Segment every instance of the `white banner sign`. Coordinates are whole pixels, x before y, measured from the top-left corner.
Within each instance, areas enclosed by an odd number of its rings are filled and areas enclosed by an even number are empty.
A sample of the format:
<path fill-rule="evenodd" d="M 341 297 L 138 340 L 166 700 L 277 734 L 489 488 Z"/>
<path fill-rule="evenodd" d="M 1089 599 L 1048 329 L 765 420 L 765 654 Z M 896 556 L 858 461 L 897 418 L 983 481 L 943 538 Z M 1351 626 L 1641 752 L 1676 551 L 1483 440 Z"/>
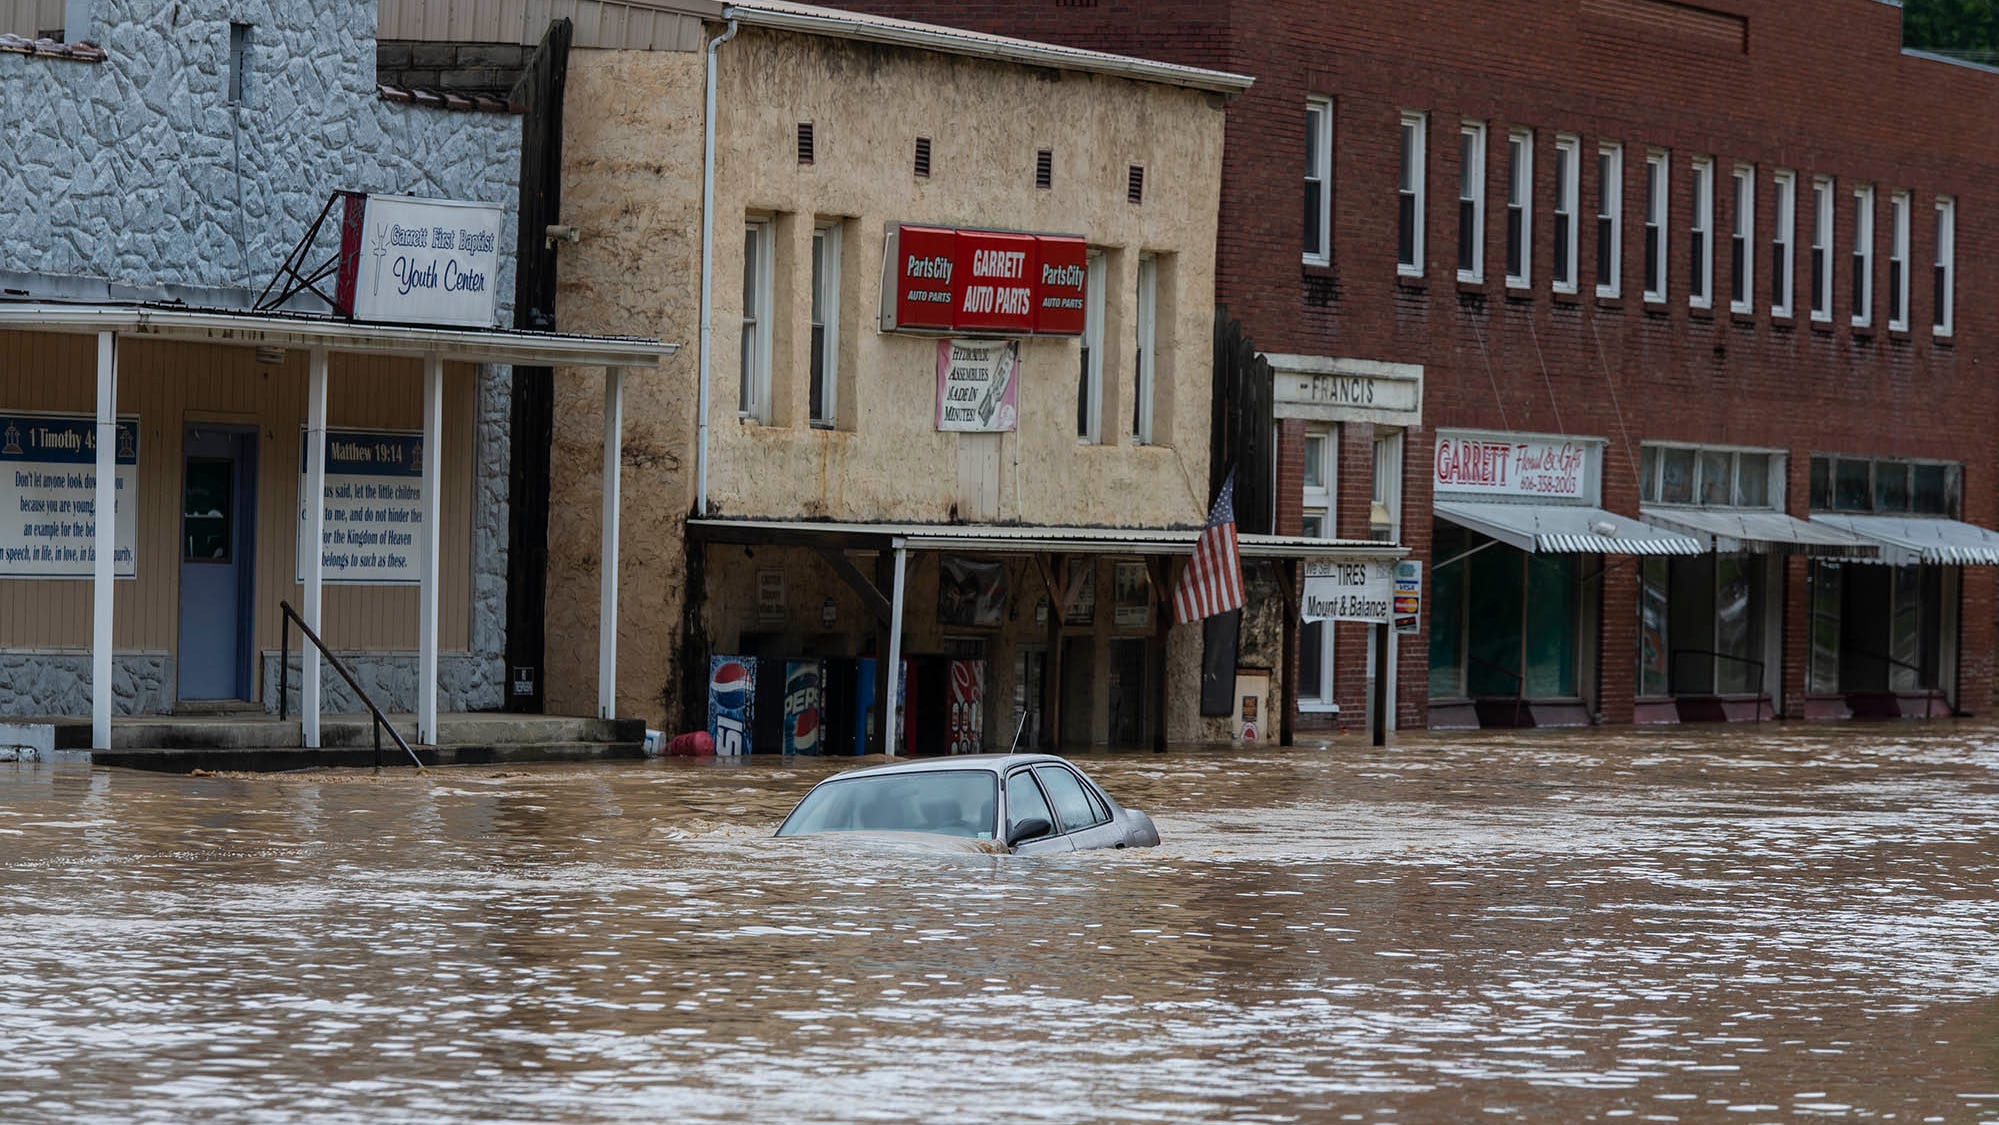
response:
<path fill-rule="evenodd" d="M 1341 620 L 1385 623 L 1390 620 L 1395 582 L 1395 565 L 1391 562 L 1372 561 L 1359 563 L 1312 560 L 1306 562 L 1301 618 L 1305 621 Z"/>
<path fill-rule="evenodd" d="M 1597 442 L 1457 433 L 1440 430 L 1436 443 L 1433 489 L 1438 493 L 1593 501 Z"/>
<path fill-rule="evenodd" d="M 1008 432 L 1016 430 L 1019 347 L 1018 340 L 939 339 L 937 347 L 937 395 L 936 430 L 950 432 Z"/>
<path fill-rule="evenodd" d="M 322 582 L 328 584 L 363 585 L 415 585 L 420 582 L 423 518 L 423 446 L 419 432 L 328 430 L 327 439 L 323 526 Z M 305 446 L 301 435 L 301 479 L 296 580 L 304 582 L 303 557 L 306 542 L 304 488 Z"/>
<path fill-rule="evenodd" d="M 95 564 L 96 422 L 91 416 L 40 414 L 0 415 L 0 578 L 87 579 L 93 577 Z M 127 416 L 117 423 L 114 575 L 119 578 L 136 578 L 136 495 L 138 456 L 138 418 Z"/>
<path fill-rule="evenodd" d="M 502 212 L 499 205 L 373 194 L 350 197 L 342 238 L 342 267 L 339 279 L 339 305 L 353 318 L 366 321 L 493 327 L 495 319 Z"/>

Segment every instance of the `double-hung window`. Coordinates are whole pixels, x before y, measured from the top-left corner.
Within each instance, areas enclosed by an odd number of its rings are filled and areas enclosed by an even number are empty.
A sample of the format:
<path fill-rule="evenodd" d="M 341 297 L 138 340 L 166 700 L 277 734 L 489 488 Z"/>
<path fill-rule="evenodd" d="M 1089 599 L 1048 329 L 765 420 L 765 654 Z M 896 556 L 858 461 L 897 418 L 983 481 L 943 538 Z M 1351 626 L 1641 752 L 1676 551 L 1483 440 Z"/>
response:
<path fill-rule="evenodd" d="M 1077 412 L 1077 437 L 1080 442 L 1097 444 L 1101 439 L 1101 423 L 1106 270 L 1104 254 L 1091 250 L 1087 256 L 1084 333 L 1081 341 Z"/>
<path fill-rule="evenodd" d="M 1643 264 L 1644 268 L 1644 299 L 1648 302 L 1662 302 L 1666 300 L 1669 179 L 1667 152 L 1655 151 L 1647 154 L 1645 187 Z"/>
<path fill-rule="evenodd" d="M 1157 279 L 1157 257 L 1143 254 L 1139 259 L 1136 301 L 1136 348 L 1134 372 L 1133 436 L 1136 444 L 1151 444 L 1154 440 L 1153 426 L 1156 389 L 1155 366 L 1155 351 Z"/>
<path fill-rule="evenodd" d="M 1308 429 L 1302 448 L 1301 535 L 1311 538 L 1336 538 L 1334 498 L 1336 437 L 1333 429 Z M 1300 710 L 1335 711 L 1333 629 L 1330 622 L 1306 622 L 1299 628 L 1299 662 L 1298 689 Z"/>
<path fill-rule="evenodd" d="M 1426 115 L 1419 112 L 1406 112 L 1401 116 L 1400 135 L 1400 176 L 1398 185 L 1397 252 L 1398 274 L 1420 278 L 1424 271 L 1424 200 Z"/>
<path fill-rule="evenodd" d="M 1712 308 L 1713 231 L 1715 165 L 1712 158 L 1698 157 L 1691 163 L 1692 185 L 1692 210 L 1690 226 L 1689 295 L 1690 306 L 1699 309 Z"/>
<path fill-rule="evenodd" d="M 811 294 L 810 421 L 814 427 L 831 428 L 837 424 L 838 336 L 840 315 L 839 298 L 841 255 L 841 226 L 837 220 L 818 224 L 813 234 Z"/>
<path fill-rule="evenodd" d="M 1555 150 L 1555 197 L 1553 215 L 1553 264 L 1550 282 L 1555 293 L 1577 293 L 1577 263 L 1579 236 L 1577 217 L 1580 182 L 1580 141 L 1575 136 L 1557 136 Z"/>
<path fill-rule="evenodd" d="M 739 387 L 739 417 L 765 423 L 770 422 L 772 269 L 772 223 L 766 219 L 750 219 L 744 227 Z"/>
<path fill-rule="evenodd" d="M 1507 285 L 1514 288 L 1531 287 L 1533 136 L 1529 129 L 1515 129 L 1510 132 L 1508 141 L 1506 237 L 1507 258 L 1506 265 Z"/>
<path fill-rule="evenodd" d="M 1888 306 L 1889 327 L 1891 331 L 1907 331 L 1909 327 L 1909 257 L 1911 205 L 1910 194 L 1904 190 L 1891 193 L 1890 217 L 1891 221 L 1890 240 Z"/>
<path fill-rule="evenodd" d="M 1306 264 L 1330 265 L 1331 244 L 1332 103 L 1328 99 L 1312 98 L 1307 100 L 1306 112 L 1303 259 Z"/>
<path fill-rule="evenodd" d="M 1852 311 L 1851 322 L 1854 327 L 1869 327 L 1872 323 L 1872 256 L 1874 237 L 1874 216 L 1875 194 L 1871 184 L 1855 188 L 1853 195 L 1855 203 L 1852 254 Z"/>
<path fill-rule="evenodd" d="M 1813 231 L 1811 245 L 1811 320 L 1828 323 L 1832 317 L 1833 264 L 1832 244 L 1834 184 L 1829 177 L 1815 177 L 1813 181 Z"/>
<path fill-rule="evenodd" d="M 1622 267 L 1622 146 L 1615 143 L 1604 143 L 1598 149 L 1598 198 L 1596 252 L 1596 292 L 1599 297 L 1614 298 L 1620 295 Z"/>
<path fill-rule="evenodd" d="M 1731 280 L 1731 311 L 1737 313 L 1753 313 L 1753 243 L 1755 207 L 1755 171 L 1753 166 L 1737 165 L 1732 174 L 1732 208 L 1730 258 Z"/>
<path fill-rule="evenodd" d="M 1793 251 L 1796 223 L 1796 172 L 1778 169 L 1773 175 L 1773 230 L 1771 240 L 1771 287 L 1770 291 L 1771 313 L 1772 317 L 1787 318 L 1793 316 L 1793 301 L 1795 266 Z"/>
<path fill-rule="evenodd" d="M 1933 274 L 1933 335 L 1948 337 L 1953 330 L 1955 210 L 1955 199 L 1941 196 L 1936 202 L 1935 256 Z"/>
<path fill-rule="evenodd" d="M 1460 281 L 1475 283 L 1483 280 L 1483 261 L 1485 218 L 1485 173 L 1486 125 L 1475 122 L 1463 122 L 1460 131 L 1460 178 L 1458 200 L 1457 276 Z"/>

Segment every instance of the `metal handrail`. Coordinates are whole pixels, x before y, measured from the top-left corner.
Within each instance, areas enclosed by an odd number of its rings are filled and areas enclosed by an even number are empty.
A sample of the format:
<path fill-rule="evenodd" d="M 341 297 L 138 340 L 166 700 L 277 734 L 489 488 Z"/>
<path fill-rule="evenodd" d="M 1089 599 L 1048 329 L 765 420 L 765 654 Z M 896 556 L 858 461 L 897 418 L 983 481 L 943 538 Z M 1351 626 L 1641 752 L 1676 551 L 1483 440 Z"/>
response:
<path fill-rule="evenodd" d="M 289 628 L 295 623 L 304 637 L 319 650 L 366 707 L 373 719 L 374 764 L 377 769 L 382 766 L 382 730 L 386 728 L 390 736 L 420 769 L 424 764 L 357 680 L 344 661 L 325 644 L 288 602 L 281 600 L 280 607 L 282 612 L 280 678 L 280 720 L 287 721 L 289 712 Z"/>
<path fill-rule="evenodd" d="M 1754 667 L 1756 674 L 1757 713 L 1755 721 L 1761 723 L 1767 697 L 1766 670 L 1767 666 L 1765 661 L 1714 650 L 1675 647 L 1669 653 L 1676 669 L 1678 659 L 1684 655 L 1699 655 L 1741 663 Z M 1720 694 L 1712 692 L 1712 681 L 1710 681 L 1711 694 Z"/>

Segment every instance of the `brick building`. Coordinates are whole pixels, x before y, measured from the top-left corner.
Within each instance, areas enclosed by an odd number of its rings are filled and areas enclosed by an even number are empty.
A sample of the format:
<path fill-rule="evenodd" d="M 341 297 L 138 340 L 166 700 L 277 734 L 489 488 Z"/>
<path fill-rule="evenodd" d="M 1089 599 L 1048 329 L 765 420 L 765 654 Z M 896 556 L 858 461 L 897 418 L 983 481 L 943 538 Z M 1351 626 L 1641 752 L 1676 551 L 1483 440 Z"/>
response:
<path fill-rule="evenodd" d="M 1987 112 L 1999 74 L 1901 48 L 1899 5 L 1871 0 L 1574 0 L 1521 6 L 1454 0 L 1392 5 L 1181 3 L 1091 5 L 872 0 L 869 9 L 1247 73 L 1257 84 L 1230 105 L 1217 274 L 1218 299 L 1273 370 L 1274 472 L 1274 531 L 1400 538 L 1425 565 L 1422 632 L 1400 640 L 1395 714 L 1403 726 L 1906 714 L 1983 710 L 1992 697 L 1997 523 L 1991 452 L 1992 218 L 1989 191 L 1999 126 Z M 1292 670 L 1301 730 L 1358 717 L 1366 632 L 1346 627 L 1318 653 L 1306 629 Z"/>

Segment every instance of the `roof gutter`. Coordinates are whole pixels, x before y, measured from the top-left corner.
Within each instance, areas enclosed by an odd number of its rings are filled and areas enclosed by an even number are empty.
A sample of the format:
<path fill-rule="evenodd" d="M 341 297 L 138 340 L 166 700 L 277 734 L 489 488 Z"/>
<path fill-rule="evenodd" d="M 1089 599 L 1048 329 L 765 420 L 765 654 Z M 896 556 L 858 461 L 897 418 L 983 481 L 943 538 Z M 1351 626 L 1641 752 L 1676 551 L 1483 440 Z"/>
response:
<path fill-rule="evenodd" d="M 701 275 L 700 279 L 697 468 L 697 495 L 693 512 L 696 519 L 705 516 L 708 509 L 709 442 L 712 371 L 712 301 L 715 206 L 714 196 L 717 95 L 717 53 L 719 48 L 737 34 L 739 27 L 733 15 L 725 11 L 729 18 L 726 30 L 708 43 L 706 50 L 704 124 Z"/>
<path fill-rule="evenodd" d="M 947 28 L 864 20 L 786 10 L 730 5 L 723 10 L 733 29 L 737 24 L 839 37 L 1057 69 L 1084 71 L 1233 95 L 1247 90 L 1255 80 L 1250 76 L 1044 44 L 959 33 Z"/>

